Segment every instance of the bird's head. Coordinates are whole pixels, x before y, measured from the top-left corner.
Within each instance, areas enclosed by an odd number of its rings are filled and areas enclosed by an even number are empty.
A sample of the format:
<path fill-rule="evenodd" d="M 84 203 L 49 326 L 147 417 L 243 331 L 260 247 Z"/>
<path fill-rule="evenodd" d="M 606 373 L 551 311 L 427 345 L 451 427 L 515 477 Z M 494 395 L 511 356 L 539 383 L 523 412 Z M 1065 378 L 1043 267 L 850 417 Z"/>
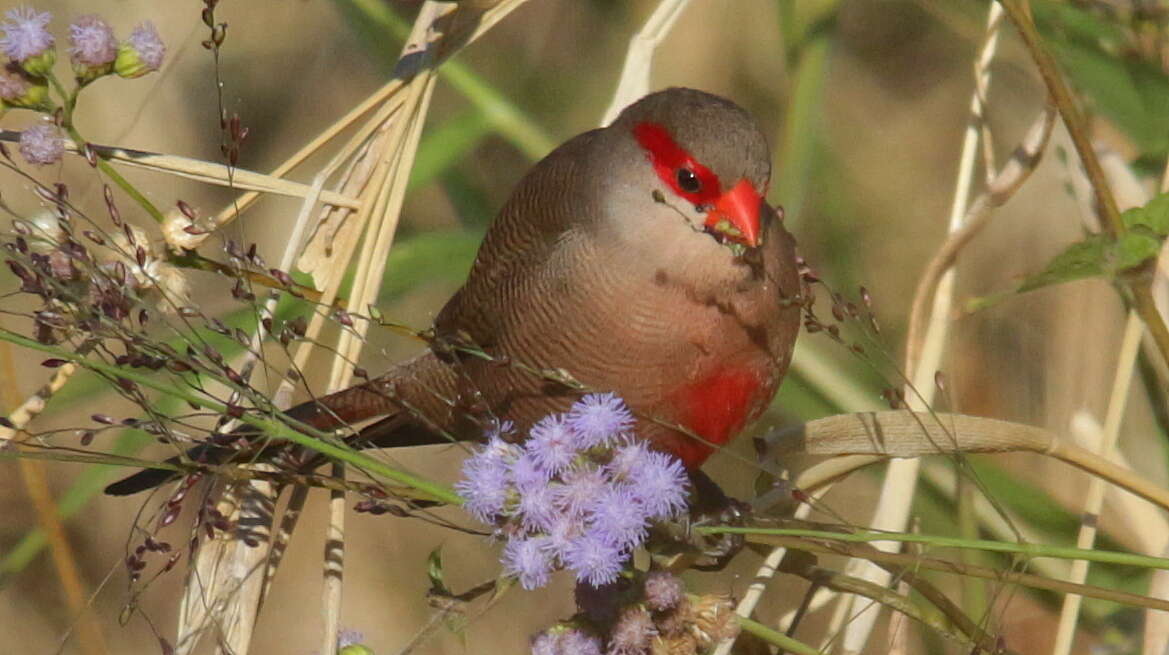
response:
<path fill-rule="evenodd" d="M 729 245 L 738 250 L 761 246 L 767 217 L 772 213 L 763 201 L 770 179 L 770 154 L 765 138 L 749 113 L 726 99 L 692 89 L 672 88 L 648 95 L 627 108 L 607 130 L 612 138 L 612 160 L 623 162 L 619 171 L 610 171 L 607 177 L 613 181 L 608 196 L 624 208 L 618 213 L 637 223 L 620 226 L 623 232 L 635 231 L 650 242 L 685 240 L 690 248 L 697 244 L 689 239 L 704 238 L 709 244 Z M 677 226 L 690 228 L 679 232 Z"/>

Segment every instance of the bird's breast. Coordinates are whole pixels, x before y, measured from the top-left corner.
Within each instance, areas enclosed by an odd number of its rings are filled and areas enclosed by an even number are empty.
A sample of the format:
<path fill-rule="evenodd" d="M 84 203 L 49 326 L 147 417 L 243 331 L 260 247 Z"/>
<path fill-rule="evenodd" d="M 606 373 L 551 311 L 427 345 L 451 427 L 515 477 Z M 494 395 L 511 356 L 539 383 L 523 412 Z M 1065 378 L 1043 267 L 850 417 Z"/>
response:
<path fill-rule="evenodd" d="M 678 423 L 702 439 L 682 438 L 674 448 L 688 468 L 697 468 L 719 447 L 731 440 L 761 409 L 771 396 L 773 372 L 745 365 L 726 365 L 717 367 L 695 380 L 688 381 L 671 394 L 670 403 L 677 408 Z"/>

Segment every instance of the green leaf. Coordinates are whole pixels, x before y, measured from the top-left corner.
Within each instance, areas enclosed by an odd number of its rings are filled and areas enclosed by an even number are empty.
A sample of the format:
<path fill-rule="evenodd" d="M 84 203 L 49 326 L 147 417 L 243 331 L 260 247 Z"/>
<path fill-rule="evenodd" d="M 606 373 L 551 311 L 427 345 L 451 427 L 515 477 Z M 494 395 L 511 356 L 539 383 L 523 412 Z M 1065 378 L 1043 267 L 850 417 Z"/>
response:
<path fill-rule="evenodd" d="M 1108 237 L 1097 234 L 1089 236 L 1082 241 L 1074 243 L 1050 261 L 1043 270 L 1026 278 L 1016 289 L 1017 294 L 1044 287 L 1069 281 L 1099 276 L 1105 272 L 1105 261 L 1109 244 Z"/>
<path fill-rule="evenodd" d="M 427 574 L 431 584 L 431 592 L 447 596 L 451 595 L 444 582 L 444 574 L 441 545 L 430 552 L 427 559 Z"/>
<path fill-rule="evenodd" d="M 1098 13 L 1090 11 L 1062 2 L 1053 2 L 1049 0 L 1040 0 L 1032 4 L 1033 13 L 1038 24 L 1046 37 L 1053 38 L 1052 31 L 1059 30 L 1061 36 L 1066 39 L 1098 43 L 1105 48 L 1117 46 L 1125 41 L 1125 33 L 1115 21 L 1106 19 Z"/>
<path fill-rule="evenodd" d="M 1155 235 L 1162 237 L 1169 235 L 1169 193 L 1163 193 L 1156 196 L 1144 206 L 1130 209 L 1122 213 L 1122 220 L 1129 229 L 1140 227 L 1146 228 Z"/>
<path fill-rule="evenodd" d="M 1120 237 L 1112 248 L 1113 260 L 1113 270 L 1118 272 L 1135 268 L 1149 260 L 1156 257 L 1160 249 L 1161 241 L 1157 236 L 1149 234 L 1146 230 L 1132 230 Z"/>
<path fill-rule="evenodd" d="M 1065 73 L 1091 102 L 1095 109 L 1112 121 L 1148 154 L 1164 154 L 1169 147 L 1169 77 L 1153 63 L 1127 54 L 1130 39 L 1103 15 L 1066 6 L 1042 2 L 1035 5 L 1037 24 Z"/>
<path fill-rule="evenodd" d="M 1138 267 L 1159 254 L 1163 237 L 1159 230 L 1163 226 L 1169 226 L 1169 202 L 1158 197 L 1145 208 L 1126 212 L 1126 222 L 1132 221 L 1130 230 L 1114 241 L 1104 234 L 1095 234 L 1071 245 L 1051 260 L 1043 270 L 1027 277 L 1013 291 L 1001 292 L 970 300 L 967 305 L 967 312 L 979 311 L 991 306 L 1010 296 L 1066 282 L 1095 277 L 1112 277 L 1119 273 Z"/>

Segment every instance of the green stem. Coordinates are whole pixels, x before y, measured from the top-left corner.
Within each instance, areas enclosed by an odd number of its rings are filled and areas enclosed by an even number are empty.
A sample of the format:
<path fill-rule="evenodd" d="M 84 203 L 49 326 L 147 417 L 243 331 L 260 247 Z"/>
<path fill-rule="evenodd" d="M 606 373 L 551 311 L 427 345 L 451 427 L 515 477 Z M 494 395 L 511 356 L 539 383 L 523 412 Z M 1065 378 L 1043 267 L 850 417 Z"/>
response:
<path fill-rule="evenodd" d="M 738 622 L 743 630 L 767 642 L 797 655 L 820 655 L 820 651 L 751 619 L 743 617 L 738 617 Z"/>
<path fill-rule="evenodd" d="M 334 459 L 348 463 L 429 495 L 436 501 L 458 505 L 463 504 L 463 499 L 447 486 L 390 467 L 379 461 L 329 441 L 332 435 L 303 424 L 298 424 L 296 428 L 277 420 L 245 413 L 239 418 L 243 422 L 249 424 L 276 438 L 284 439 Z M 182 399 L 216 412 L 226 414 L 228 407 L 208 397 L 155 380 L 139 371 L 89 359 L 76 353 L 40 343 L 0 327 L 0 339 L 29 349 L 47 353 L 59 358 L 74 362 L 89 369 L 126 379 L 164 394 Z"/>
<path fill-rule="evenodd" d="M 1169 559 L 1112 551 L 1092 550 L 1036 544 L 1016 543 L 914 534 L 897 534 L 877 532 L 861 532 L 845 533 L 821 530 L 786 528 L 768 528 L 702 526 L 692 528 L 697 534 L 731 534 L 800 537 L 828 541 L 852 543 L 864 543 L 881 541 L 925 544 L 940 548 L 961 548 L 1022 555 L 1031 558 L 1041 557 L 1098 562 L 1157 569 L 1169 569 Z"/>
<path fill-rule="evenodd" d="M 93 153 L 97 167 L 160 224 L 165 220 L 162 212 L 115 169 L 100 155 Z M 54 74 L 50 73 L 46 78 L 61 97 L 63 101 L 62 125 L 79 150 L 84 149 L 87 141 L 77 130 L 73 120 L 78 95 L 82 87 L 78 86 L 73 92 L 68 92 Z"/>

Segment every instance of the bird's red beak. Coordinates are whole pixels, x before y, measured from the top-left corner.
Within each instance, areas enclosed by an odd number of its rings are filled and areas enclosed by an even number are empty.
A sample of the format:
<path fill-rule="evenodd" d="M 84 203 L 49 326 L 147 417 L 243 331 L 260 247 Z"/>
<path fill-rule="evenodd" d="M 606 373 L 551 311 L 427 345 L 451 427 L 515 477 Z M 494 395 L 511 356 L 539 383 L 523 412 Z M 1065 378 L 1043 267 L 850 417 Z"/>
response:
<path fill-rule="evenodd" d="M 743 178 L 732 188 L 719 197 L 713 209 L 709 211 L 704 224 L 706 228 L 730 241 L 750 247 L 760 246 L 762 235 L 760 209 L 763 198 L 747 178 Z"/>

